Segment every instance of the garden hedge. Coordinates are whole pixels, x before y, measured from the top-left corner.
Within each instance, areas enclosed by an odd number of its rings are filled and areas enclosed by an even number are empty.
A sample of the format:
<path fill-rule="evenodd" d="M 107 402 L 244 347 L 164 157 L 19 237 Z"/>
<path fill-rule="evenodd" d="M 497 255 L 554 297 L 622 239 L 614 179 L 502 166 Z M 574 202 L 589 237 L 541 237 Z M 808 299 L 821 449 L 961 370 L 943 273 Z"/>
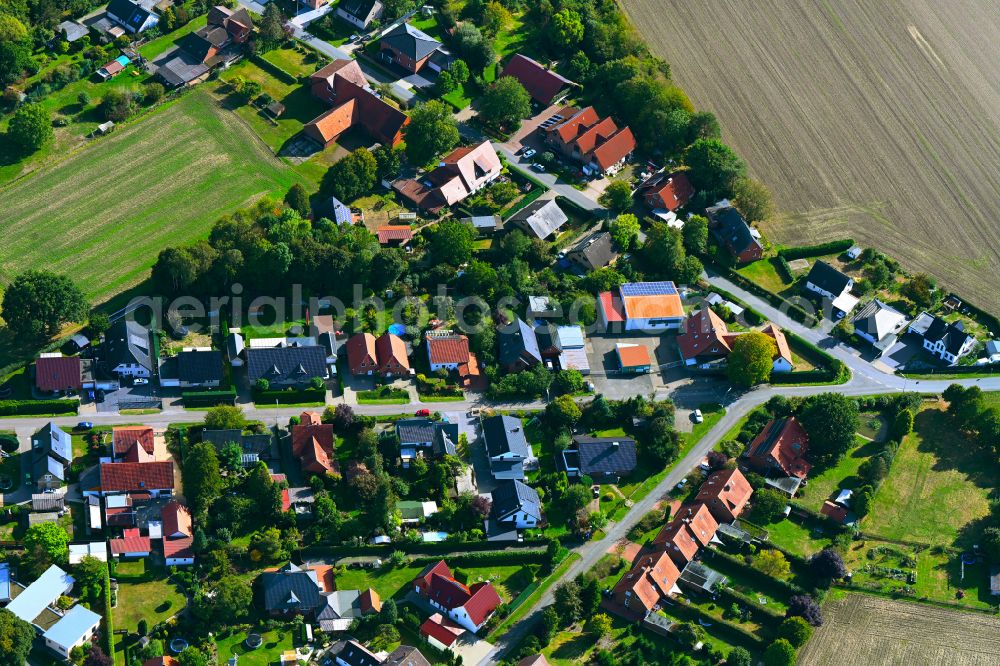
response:
<path fill-rule="evenodd" d="M 761 604 L 757 601 L 749 596 L 728 587 L 719 587 L 717 591 L 720 598 L 724 600 L 728 600 L 748 607 L 756 620 L 761 623 L 784 619 L 784 613 L 775 609 Z"/>
<path fill-rule="evenodd" d="M 778 251 L 778 255 L 786 260 L 793 260 L 803 258 L 815 257 L 844 252 L 851 248 L 855 244 L 853 239 L 843 239 L 814 245 L 783 248 Z"/>
<path fill-rule="evenodd" d="M 235 404 L 237 393 L 233 388 L 228 390 L 189 392 L 182 392 L 182 398 L 186 407 L 210 407 L 222 404 L 226 404 L 230 405 Z"/>
<path fill-rule="evenodd" d="M 775 585 L 782 588 L 790 595 L 804 594 L 808 592 L 798 585 L 766 574 L 748 565 L 740 558 L 716 548 L 705 550 L 706 554 L 711 553 L 709 560 L 717 557 L 723 560 L 732 566 L 737 567 L 745 574 L 749 577 Z M 710 560 L 708 566 L 712 566 Z M 770 543 L 767 548 L 771 549 Z"/>
<path fill-rule="evenodd" d="M 23 415 L 68 414 L 74 414 L 78 411 L 80 400 L 0 400 L 0 416 Z"/>
<path fill-rule="evenodd" d="M 786 284 L 790 284 L 794 283 L 795 279 L 794 275 L 786 258 L 779 254 L 774 260 L 774 265 L 779 276 Z"/>
<path fill-rule="evenodd" d="M 762 648 L 768 640 L 736 624 L 709 614 L 696 606 L 681 603 L 670 607 L 669 611 L 683 621 L 687 621 L 691 619 L 700 620 L 713 627 L 723 640 L 727 638 L 734 639 L 730 642 Z"/>
<path fill-rule="evenodd" d="M 299 83 L 299 79 L 295 76 L 260 56 L 253 54 L 248 57 L 252 62 L 273 75 L 284 83 L 291 85 Z"/>
<path fill-rule="evenodd" d="M 290 404 L 312 402 L 325 402 L 326 389 L 319 389 L 307 388 L 298 390 L 275 390 L 263 391 L 253 390 L 253 396 L 254 402 L 263 403 L 273 403 L 276 401 L 280 404 Z"/>

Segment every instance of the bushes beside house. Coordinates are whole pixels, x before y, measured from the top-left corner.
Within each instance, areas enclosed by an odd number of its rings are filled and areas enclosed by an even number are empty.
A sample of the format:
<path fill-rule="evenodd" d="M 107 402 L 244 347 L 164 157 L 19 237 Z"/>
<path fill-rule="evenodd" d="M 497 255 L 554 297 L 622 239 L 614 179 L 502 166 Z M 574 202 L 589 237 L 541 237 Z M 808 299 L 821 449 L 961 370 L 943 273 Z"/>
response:
<path fill-rule="evenodd" d="M 254 402 L 265 404 L 270 404 L 276 402 L 280 404 L 294 404 L 318 402 L 325 402 L 326 390 L 311 388 L 292 390 L 269 390 L 263 391 L 255 389 L 252 391 Z"/>
<path fill-rule="evenodd" d="M 778 249 L 778 256 L 788 261 L 804 258 L 808 258 L 840 253 L 844 252 L 851 248 L 855 244 L 853 239 L 843 239 L 814 245 L 785 248 Z"/>
<path fill-rule="evenodd" d="M 204 407 L 212 407 L 221 404 L 226 404 L 231 405 L 235 404 L 237 394 L 234 389 L 228 389 L 226 390 L 204 391 L 198 391 L 182 392 L 182 397 L 185 407 L 191 408 Z"/>

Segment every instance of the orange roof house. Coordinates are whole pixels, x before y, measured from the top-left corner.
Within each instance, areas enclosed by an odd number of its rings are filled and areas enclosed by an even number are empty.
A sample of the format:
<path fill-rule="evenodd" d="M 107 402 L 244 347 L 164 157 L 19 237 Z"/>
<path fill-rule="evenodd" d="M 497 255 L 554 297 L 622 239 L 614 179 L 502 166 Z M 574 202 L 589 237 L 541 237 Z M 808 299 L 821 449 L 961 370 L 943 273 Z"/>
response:
<path fill-rule="evenodd" d="M 710 308 L 706 306 L 687 318 L 684 324 L 683 331 L 676 339 L 683 359 L 688 366 L 709 363 L 727 358 L 732 351 L 736 341 L 742 333 L 731 333 L 723 320 Z M 760 332 L 775 340 L 776 352 L 773 358 L 773 370 L 779 372 L 793 370 L 793 358 L 785 335 L 779 327 L 769 322 Z"/>
<path fill-rule="evenodd" d="M 647 372 L 652 368 L 652 363 L 648 348 L 644 345 L 638 344 L 618 343 L 616 346 L 616 353 L 618 357 L 620 368 L 623 372 L 627 372 L 640 373 Z"/>
<path fill-rule="evenodd" d="M 310 77 L 311 87 L 313 95 L 335 106 L 308 123 L 303 130 L 306 135 L 320 143 L 325 149 L 344 132 L 353 127 L 360 127 L 379 142 L 395 146 L 402 142 L 402 129 L 409 121 L 409 117 L 374 94 L 368 87 L 367 81 L 356 62 L 352 60 L 337 60 L 319 70 Z"/>
<path fill-rule="evenodd" d="M 804 480 L 812 466 L 805 458 L 808 448 L 808 436 L 805 430 L 794 417 L 778 419 L 771 419 L 743 453 L 743 457 L 748 466 L 763 474 L 779 474 Z"/>
<path fill-rule="evenodd" d="M 377 228 L 376 233 L 378 240 L 381 245 L 400 245 L 409 242 L 413 237 L 412 228 L 407 225 L 384 225 Z"/>
<path fill-rule="evenodd" d="M 687 205 L 695 191 L 686 174 L 682 172 L 656 174 L 640 186 L 640 190 L 644 192 L 644 202 L 651 208 L 655 210 L 665 210 L 673 212 Z"/>
<path fill-rule="evenodd" d="M 622 576 L 612 591 L 612 609 L 630 619 L 642 619 L 650 612 L 665 598 L 678 591 L 677 582 L 680 576 L 680 571 L 666 552 L 661 551 L 642 556 L 628 572 Z"/>
<path fill-rule="evenodd" d="M 339 467 L 335 458 L 334 449 L 335 436 L 332 424 L 322 424 L 319 413 L 306 411 L 301 415 L 299 424 L 292 426 L 292 453 L 300 462 L 304 471 L 316 474 L 339 474 Z"/>
<path fill-rule="evenodd" d="M 172 501 L 163 507 L 161 512 L 162 524 L 162 534 L 167 538 L 193 536 L 192 521 L 191 515 L 187 507 L 175 501 Z"/>
<path fill-rule="evenodd" d="M 357 375 L 367 375 L 372 374 L 376 371 L 378 366 L 375 345 L 375 337 L 370 333 L 365 332 L 356 334 L 347 340 L 346 346 L 348 365 L 352 374 Z"/>
<path fill-rule="evenodd" d="M 585 171 L 590 170 L 605 173 L 613 170 L 630 156 L 637 146 L 634 136 L 628 127 L 619 128 L 611 118 L 601 119 L 593 107 L 587 107 L 581 110 L 573 107 L 567 107 L 556 113 L 566 119 L 545 130 L 545 141 L 559 150 L 567 157 L 582 162 Z"/>
<path fill-rule="evenodd" d="M 137 443 L 142 447 L 147 454 L 154 455 L 154 432 L 152 427 L 117 427 L 112 429 L 113 447 L 113 451 L 115 458 L 124 457 L 132 448 Z"/>
<path fill-rule="evenodd" d="M 376 356 L 378 363 L 378 372 L 384 376 L 405 376 L 410 374 L 410 368 L 406 346 L 403 340 L 395 335 L 385 332 L 375 342 Z"/>
<path fill-rule="evenodd" d="M 682 568 L 695 557 L 700 547 L 707 545 L 714 536 L 718 528 L 718 524 L 704 504 L 696 504 L 682 507 L 672 521 L 663 527 L 654 539 L 654 544 L 659 547 L 664 548 L 678 567 Z"/>
<path fill-rule="evenodd" d="M 622 332 L 658 333 L 678 329 L 683 325 L 685 315 L 683 303 L 676 285 L 671 281 L 626 283 L 622 285 L 615 291 L 599 293 L 597 304 L 600 323 L 607 329 Z"/>
<path fill-rule="evenodd" d="M 714 473 L 703 483 L 696 497 L 696 501 L 706 506 L 716 520 L 720 523 L 729 523 L 739 517 L 751 497 L 753 490 L 743 474 L 737 469 L 721 470 Z"/>

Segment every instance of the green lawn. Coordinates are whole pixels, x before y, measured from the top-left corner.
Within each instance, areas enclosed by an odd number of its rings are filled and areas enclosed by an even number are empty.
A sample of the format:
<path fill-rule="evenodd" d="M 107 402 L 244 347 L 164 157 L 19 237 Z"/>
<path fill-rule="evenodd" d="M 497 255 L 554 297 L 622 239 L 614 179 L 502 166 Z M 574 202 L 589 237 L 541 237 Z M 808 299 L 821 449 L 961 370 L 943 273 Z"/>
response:
<path fill-rule="evenodd" d="M 337 588 L 342 590 L 355 589 L 363 590 L 372 587 L 382 599 L 394 598 L 398 601 L 412 589 L 412 582 L 424 567 L 420 566 L 403 566 L 405 567 L 385 568 L 376 570 L 352 568 L 337 576 Z M 467 576 L 467 585 L 490 579 L 505 602 L 511 601 L 532 581 L 531 572 L 522 565 L 515 565 L 480 567 L 450 565 L 457 577 L 460 571 Z M 460 549 L 461 545 L 456 545 L 456 549 Z"/>
<path fill-rule="evenodd" d="M 869 516 L 860 525 L 865 532 L 888 538 L 951 546 L 956 543 L 965 526 L 989 514 L 989 492 L 996 484 L 993 465 L 987 464 L 975 448 L 970 445 L 964 436 L 956 432 L 952 421 L 943 410 L 937 407 L 928 407 L 917 414 L 913 433 L 905 438 L 897 453 L 888 476 L 880 488 Z M 965 542 L 974 542 L 976 534 L 962 534 Z"/>
<path fill-rule="evenodd" d="M 73 277 L 91 299 L 98 301 L 143 281 L 161 249 L 204 237 L 217 218 L 264 195 L 280 195 L 301 178 L 269 151 L 237 117 L 219 107 L 207 90 L 198 90 L 47 168 L 0 190 L 0 207 L 4 212 L 5 241 L 0 247 L 0 283 L 26 268 L 41 266 Z"/>
<path fill-rule="evenodd" d="M 738 273 L 768 290 L 776 294 L 784 291 L 790 286 L 781 279 L 771 259 L 762 259 L 743 266 L 736 269 Z"/>
<path fill-rule="evenodd" d="M 149 573 L 149 580 L 132 582 L 118 575 L 119 586 L 116 606 L 114 610 L 115 629 L 127 629 L 132 632 L 136 631 L 139 620 L 145 618 L 149 628 L 183 610 L 186 603 L 185 597 L 177 590 L 176 585 L 166 580 L 166 569 L 157 569 Z"/>
<path fill-rule="evenodd" d="M 828 534 L 818 532 L 810 527 L 789 519 L 784 519 L 779 522 L 764 526 L 768 533 L 768 540 L 772 543 L 785 549 L 794 554 L 805 557 L 813 554 L 832 544 L 832 540 Z"/>
<path fill-rule="evenodd" d="M 831 498 L 838 489 L 845 488 L 853 489 L 862 485 L 860 479 L 857 475 L 859 467 L 871 456 L 882 450 L 882 444 L 874 442 L 869 442 L 859 436 L 856 440 L 856 445 L 834 466 L 814 475 L 810 475 L 808 486 L 800 490 L 796 497 L 797 502 L 808 508 L 818 512 L 826 500 Z"/>
<path fill-rule="evenodd" d="M 237 632 L 226 638 L 217 640 L 216 644 L 220 663 L 224 662 L 234 655 L 238 655 L 239 666 L 268 666 L 278 663 L 283 652 L 294 648 L 293 631 L 285 629 L 262 633 L 263 644 L 258 648 L 251 650 L 245 644 L 247 632 Z"/>

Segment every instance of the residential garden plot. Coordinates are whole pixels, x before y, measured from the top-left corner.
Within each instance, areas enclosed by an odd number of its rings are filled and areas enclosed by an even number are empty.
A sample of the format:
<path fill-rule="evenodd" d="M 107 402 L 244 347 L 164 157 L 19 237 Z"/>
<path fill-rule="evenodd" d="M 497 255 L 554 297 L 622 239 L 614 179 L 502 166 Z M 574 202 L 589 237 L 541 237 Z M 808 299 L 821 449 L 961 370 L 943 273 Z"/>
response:
<path fill-rule="evenodd" d="M 908 546 L 870 539 L 852 542 L 845 556 L 845 563 L 853 574 L 852 584 L 874 592 L 949 603 L 973 608 L 988 609 L 996 605 L 989 592 L 987 567 L 980 561 L 963 562 L 962 553 L 939 547 Z"/>
<path fill-rule="evenodd" d="M 119 564 L 114 576 L 118 581 L 117 604 L 114 609 L 114 621 L 116 628 L 136 631 L 139 621 L 145 619 L 148 626 L 152 627 L 182 611 L 186 604 L 186 598 L 168 578 L 168 571 L 163 568 L 144 567 L 145 561 Z"/>
<path fill-rule="evenodd" d="M 354 568 L 348 569 L 336 577 L 337 588 L 342 590 L 353 589 L 363 590 L 372 587 L 382 599 L 394 598 L 397 602 L 403 599 L 412 588 L 412 582 L 425 566 L 408 565 L 402 567 L 384 568 L 375 570 Z M 532 569 L 524 565 L 502 565 L 477 567 L 454 565 L 448 562 L 457 579 L 469 585 L 482 581 L 491 581 L 504 601 L 509 603 L 513 599 L 533 581 Z M 461 548 L 459 543 L 455 548 Z"/>
<path fill-rule="evenodd" d="M 1000 619 L 989 615 L 951 610 L 857 594 L 831 594 L 824 608 L 824 623 L 800 652 L 798 663 L 813 666 L 839 666 L 847 662 L 844 655 L 850 655 L 850 663 L 880 666 L 894 664 L 905 664 L 917 666 L 947 664 L 961 666 L 997 663 L 1000 659 L 1000 643 L 995 639 L 1000 631 Z"/>
<path fill-rule="evenodd" d="M 839 489 L 855 489 L 863 484 L 858 474 L 859 467 L 870 457 L 878 453 L 884 448 L 880 442 L 871 442 L 858 436 L 854 447 L 835 465 L 809 477 L 807 486 L 798 492 L 795 499 L 800 504 L 814 511 L 818 512 L 826 500 L 830 499 Z"/>
<path fill-rule="evenodd" d="M 238 631 L 226 637 L 219 637 L 216 641 L 216 645 L 220 663 L 234 656 L 238 656 L 238 661 L 241 666 L 269 666 L 280 661 L 281 654 L 294 648 L 293 633 L 291 629 L 283 628 L 259 634 L 263 641 L 260 647 L 253 649 L 248 648 L 246 644 L 247 632 Z"/>
<path fill-rule="evenodd" d="M 976 535 L 965 532 L 966 526 L 989 513 L 988 495 L 996 483 L 993 470 L 956 430 L 953 422 L 938 405 L 924 409 L 917 414 L 913 433 L 906 437 L 899 448 L 888 476 L 878 491 L 870 514 L 860 523 L 863 532 L 887 538 L 948 546 L 974 542 Z"/>
<path fill-rule="evenodd" d="M 301 178 L 268 151 L 238 117 L 219 108 L 206 91 L 194 91 L 176 102 L 99 141 L 63 161 L 0 189 L 0 210 L 4 211 L 5 242 L 0 247 L 0 282 L 5 282 L 22 269 L 44 265 L 51 270 L 72 275 L 89 297 L 98 301 L 142 281 L 162 248 L 185 244 L 205 235 L 218 217 L 265 195 L 280 195 Z"/>

